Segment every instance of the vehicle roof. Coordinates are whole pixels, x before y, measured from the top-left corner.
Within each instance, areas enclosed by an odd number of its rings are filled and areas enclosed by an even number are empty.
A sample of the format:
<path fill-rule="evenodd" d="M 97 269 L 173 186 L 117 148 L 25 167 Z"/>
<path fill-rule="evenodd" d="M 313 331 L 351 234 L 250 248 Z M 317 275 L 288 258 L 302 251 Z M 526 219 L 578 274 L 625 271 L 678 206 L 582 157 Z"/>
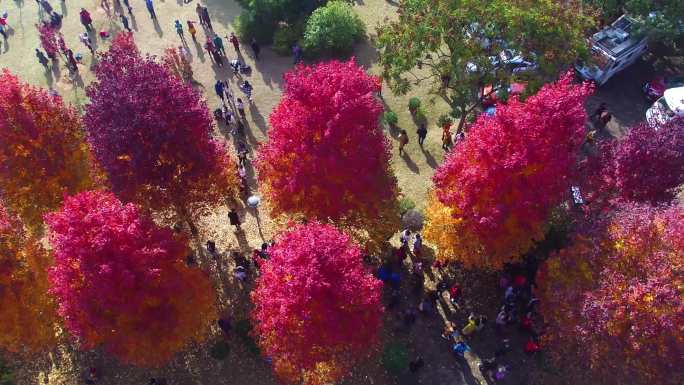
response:
<path fill-rule="evenodd" d="M 604 28 L 600 31 L 592 35 L 591 40 L 594 45 L 599 48 L 607 54 L 614 57 L 619 57 L 628 53 L 635 47 L 641 43 L 644 39 L 636 39 L 632 32 L 635 20 L 625 15 L 623 15 L 610 25 Z"/>
<path fill-rule="evenodd" d="M 663 97 L 670 108 L 674 112 L 678 115 L 684 115 L 684 87 L 678 87 L 669 89 L 664 92 Z"/>

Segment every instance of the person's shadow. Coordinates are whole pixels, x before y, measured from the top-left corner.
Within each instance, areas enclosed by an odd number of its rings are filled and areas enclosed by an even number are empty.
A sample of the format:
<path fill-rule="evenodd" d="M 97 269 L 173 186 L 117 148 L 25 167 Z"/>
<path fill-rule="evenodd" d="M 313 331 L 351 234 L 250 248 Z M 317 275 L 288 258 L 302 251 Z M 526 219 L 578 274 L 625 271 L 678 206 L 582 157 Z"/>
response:
<path fill-rule="evenodd" d="M 153 18 L 153 23 L 155 30 L 157 33 L 159 37 L 163 37 L 163 32 L 157 18 Z"/>
<path fill-rule="evenodd" d="M 422 150 L 424 157 L 425 155 L 426 163 L 433 169 L 435 169 L 437 167 L 437 163 L 434 157 L 430 152 L 429 150 L 425 150 L 425 149 L 421 147 L 421 152 Z"/>
<path fill-rule="evenodd" d="M 195 39 L 193 39 L 193 43 L 197 52 L 197 55 L 199 59 L 203 64 L 205 61 L 203 50 L 203 48 L 199 42 Z"/>
<path fill-rule="evenodd" d="M 252 119 L 259 129 L 263 134 L 267 134 L 267 130 L 268 131 L 266 122 L 263 116 L 259 111 L 256 105 L 257 104 L 252 103 L 249 107 L 249 111 L 252 118 Z"/>
<path fill-rule="evenodd" d="M 138 28 L 137 21 L 133 13 L 129 13 L 129 18 L 131 22 L 132 28 L 133 30 L 137 32 L 139 31 Z"/>
<path fill-rule="evenodd" d="M 409 169 L 411 171 L 416 174 L 420 173 L 419 169 L 416 164 L 410 157 L 406 152 L 403 152 L 403 156 L 402 154 L 401 157 L 404 161 Z"/>

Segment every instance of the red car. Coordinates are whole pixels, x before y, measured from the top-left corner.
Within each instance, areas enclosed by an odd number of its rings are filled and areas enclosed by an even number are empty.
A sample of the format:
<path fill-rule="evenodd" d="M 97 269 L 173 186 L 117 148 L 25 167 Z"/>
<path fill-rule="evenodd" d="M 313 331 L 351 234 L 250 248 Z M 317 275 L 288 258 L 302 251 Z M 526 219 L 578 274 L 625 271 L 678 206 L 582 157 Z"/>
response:
<path fill-rule="evenodd" d="M 672 88 L 680 87 L 684 86 L 684 75 L 678 75 L 676 76 L 661 76 L 657 77 L 650 81 L 644 84 L 643 91 L 648 99 L 652 101 L 656 100 L 663 96 L 665 90 Z"/>
<path fill-rule="evenodd" d="M 526 87 L 526 83 L 511 83 L 509 87 L 505 90 L 499 88 L 492 92 L 492 86 L 490 85 L 485 86 L 483 91 L 484 97 L 482 101 L 482 105 L 484 109 L 494 106 L 497 103 L 502 101 L 501 98 L 505 95 L 504 90 L 508 93 L 508 98 L 513 96 L 522 94 Z"/>

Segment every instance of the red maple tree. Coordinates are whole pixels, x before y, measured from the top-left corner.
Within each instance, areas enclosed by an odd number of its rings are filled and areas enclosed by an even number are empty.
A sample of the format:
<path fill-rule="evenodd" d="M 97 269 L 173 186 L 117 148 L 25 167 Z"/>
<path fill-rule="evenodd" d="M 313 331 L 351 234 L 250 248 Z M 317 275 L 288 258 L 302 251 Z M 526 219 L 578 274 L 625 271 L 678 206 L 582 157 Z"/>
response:
<path fill-rule="evenodd" d="M 176 235 L 169 229 L 160 228 L 135 205 L 121 203 L 111 192 L 89 191 L 67 198 L 61 211 L 46 215 L 55 262 L 50 272 L 51 291 L 56 298 L 67 330 L 87 349 L 100 345 L 125 362 L 143 366 L 157 366 L 163 364 L 191 341 L 202 341 L 215 314 L 213 288 L 208 276 L 197 268 L 188 267 L 184 260 L 190 250 L 186 239 Z"/>
<path fill-rule="evenodd" d="M 589 370 L 599 378 L 611 383 L 650 384 L 679 384 L 684 378 L 681 370 L 684 354 L 684 300 L 681 293 L 684 282 L 681 272 L 684 267 L 684 209 L 680 206 L 653 207 L 645 204 L 622 203 L 614 214 L 593 226 L 592 230 L 578 234 L 572 245 L 551 258 L 542 266 L 539 277 L 541 309 L 550 326 L 544 338 L 553 357 L 565 365 L 571 356 L 581 370 Z"/>
<path fill-rule="evenodd" d="M 390 146 L 379 126 L 379 117 L 383 107 L 374 94 L 380 90 L 379 78 L 367 75 L 353 60 L 346 62 L 332 61 L 310 66 L 299 66 L 285 75 L 286 87 L 281 100 L 270 116 L 269 141 L 259 149 L 256 166 L 263 191 L 268 198 L 274 216 L 283 214 L 333 222 L 344 229 L 367 231 L 376 244 L 386 240 L 399 227 L 396 208 L 397 190 L 396 180 L 389 166 Z"/>
<path fill-rule="evenodd" d="M 87 94 L 90 99 L 84 118 L 88 141 L 92 146 L 95 157 L 107 175 L 113 191 L 124 200 L 136 202 L 152 209 L 172 209 L 195 230 L 192 220 L 209 206 L 218 204 L 236 198 L 238 184 L 235 163 L 229 156 L 224 144 L 211 137 L 212 121 L 207 106 L 200 93 L 171 73 L 151 57 L 141 57 L 130 33 L 116 36 L 109 51 L 101 55 L 95 70 L 97 80 L 88 87 Z"/>
<path fill-rule="evenodd" d="M 323 384 L 341 378 L 352 365 L 367 356 L 377 341 L 377 334 L 382 322 L 383 310 L 380 297 L 382 283 L 363 266 L 361 249 L 350 240 L 349 236 L 329 225 L 313 223 L 305 225 L 297 225 L 277 238 L 275 246 L 269 249 L 270 258 L 262 263 L 261 272 L 252 295 L 255 309 L 252 315 L 259 343 L 265 355 L 273 359 L 276 372 L 285 381 L 292 383 Z"/>
<path fill-rule="evenodd" d="M 571 74 L 566 74 L 558 82 L 546 85 L 523 103 L 515 98 L 505 105 L 499 105 L 495 117 L 481 115 L 472 126 L 466 139 L 455 147 L 437 170 L 433 179 L 435 184 L 435 198 L 428 209 L 428 224 L 425 232 L 426 238 L 438 246 L 440 259 L 456 259 L 471 266 L 499 267 L 502 263 L 527 251 L 534 241 L 543 238 L 545 222 L 551 209 L 560 202 L 570 186 L 570 178 L 575 170 L 579 151 L 584 137 L 583 133 L 586 116 L 583 103 L 592 90 L 588 84 L 579 85 L 573 84 Z M 444 216 L 452 217 L 445 224 Z"/>

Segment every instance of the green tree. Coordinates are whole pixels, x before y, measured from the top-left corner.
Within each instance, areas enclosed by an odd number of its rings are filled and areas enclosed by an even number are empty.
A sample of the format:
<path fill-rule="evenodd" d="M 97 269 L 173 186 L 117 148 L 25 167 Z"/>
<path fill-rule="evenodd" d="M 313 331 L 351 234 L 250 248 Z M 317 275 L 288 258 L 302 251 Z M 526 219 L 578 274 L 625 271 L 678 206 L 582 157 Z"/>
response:
<path fill-rule="evenodd" d="M 365 33 L 365 28 L 364 23 L 348 3 L 337 0 L 330 2 L 324 6 L 317 9 L 312 13 L 307 22 L 304 34 L 304 47 L 307 52 L 318 54 L 325 52 L 329 52 L 335 54 L 346 54 L 352 51 L 354 43 L 361 39 Z"/>
<path fill-rule="evenodd" d="M 458 129 L 462 128 L 468 117 L 480 104 L 485 84 L 503 85 L 518 78 L 524 78 L 530 82 L 530 88 L 554 76 L 577 58 L 586 54 L 585 31 L 593 25 L 593 21 L 574 0 L 563 2 L 552 0 L 403 0 L 399 6 L 397 20 L 381 26 L 378 31 L 378 45 L 380 49 L 380 62 L 383 67 L 383 76 L 395 93 L 404 94 L 415 84 L 432 83 L 432 92 L 442 97 L 452 108 L 452 114 L 460 119 Z M 506 48 L 514 55 L 521 54 L 539 64 L 535 71 L 513 71 L 512 66 L 503 62 L 500 54 Z"/>

